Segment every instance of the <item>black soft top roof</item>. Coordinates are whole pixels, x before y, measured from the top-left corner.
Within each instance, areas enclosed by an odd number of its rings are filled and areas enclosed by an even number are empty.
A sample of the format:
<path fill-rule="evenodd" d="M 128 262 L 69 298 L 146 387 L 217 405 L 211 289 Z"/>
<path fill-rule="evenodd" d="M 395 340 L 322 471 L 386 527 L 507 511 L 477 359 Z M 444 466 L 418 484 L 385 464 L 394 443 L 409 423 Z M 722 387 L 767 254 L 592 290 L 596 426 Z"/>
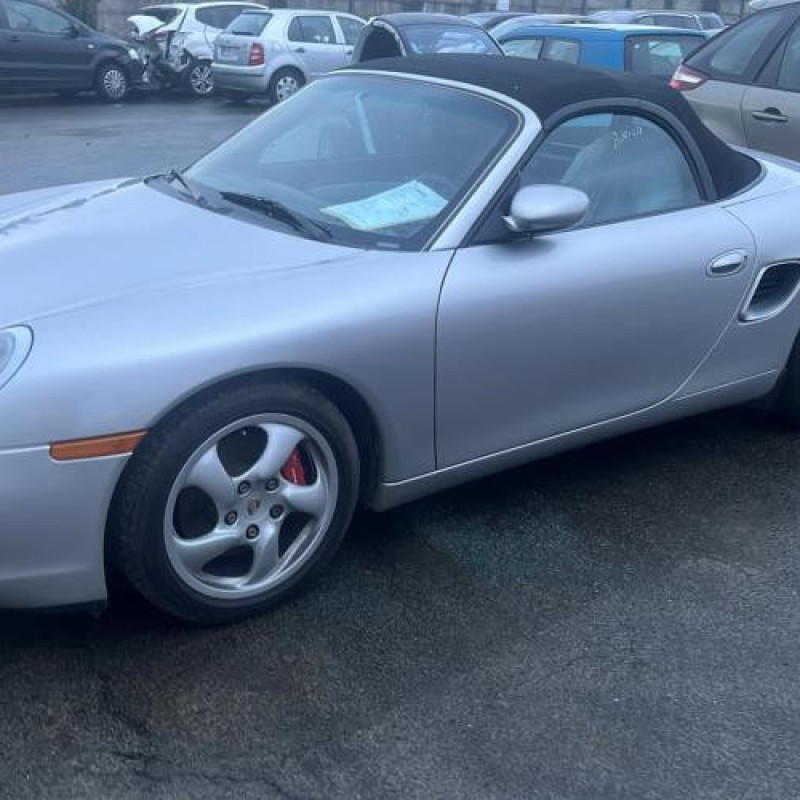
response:
<path fill-rule="evenodd" d="M 561 62 L 548 62 L 521 58 L 458 54 L 437 54 L 377 60 L 355 65 L 353 68 L 407 73 L 462 82 L 495 91 L 528 106 L 547 128 L 550 119 L 566 108 L 582 102 L 610 100 L 624 101 L 646 101 L 661 107 L 674 116 L 688 131 L 704 158 L 720 198 L 730 196 L 752 182 L 760 174 L 760 164 L 730 147 L 717 137 L 701 122 L 684 97 L 661 80 L 627 73 L 585 69 Z"/>

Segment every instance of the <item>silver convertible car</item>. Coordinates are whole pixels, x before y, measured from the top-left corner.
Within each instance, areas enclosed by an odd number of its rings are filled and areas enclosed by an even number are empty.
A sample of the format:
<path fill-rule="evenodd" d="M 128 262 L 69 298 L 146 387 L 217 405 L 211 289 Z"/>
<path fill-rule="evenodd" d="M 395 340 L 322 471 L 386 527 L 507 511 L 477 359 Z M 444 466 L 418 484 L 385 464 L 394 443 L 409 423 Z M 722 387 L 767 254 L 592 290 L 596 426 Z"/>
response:
<path fill-rule="evenodd" d="M 104 602 L 107 570 L 117 569 L 154 604 L 179 618 L 220 623 L 263 610 L 310 580 L 330 558 L 343 538 L 357 502 L 382 510 L 449 486 L 588 442 L 723 406 L 764 398 L 787 420 L 800 421 L 800 171 L 789 163 L 731 149 L 703 127 L 680 94 L 644 78 L 584 71 L 570 65 L 457 54 L 380 61 L 327 76 L 273 109 L 187 170 L 154 177 L 49 189 L 0 199 L 0 606 L 33 608 Z"/>

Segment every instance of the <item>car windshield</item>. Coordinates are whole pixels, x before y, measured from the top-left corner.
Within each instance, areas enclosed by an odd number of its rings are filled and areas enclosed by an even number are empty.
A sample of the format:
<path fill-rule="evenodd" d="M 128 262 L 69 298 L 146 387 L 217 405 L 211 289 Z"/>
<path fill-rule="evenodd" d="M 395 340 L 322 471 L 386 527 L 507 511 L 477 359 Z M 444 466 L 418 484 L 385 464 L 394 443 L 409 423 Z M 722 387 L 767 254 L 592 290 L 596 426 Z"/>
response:
<path fill-rule="evenodd" d="M 219 206 L 280 229 L 355 247 L 415 250 L 424 245 L 490 164 L 501 155 L 521 124 L 520 116 L 509 107 L 470 92 L 409 79 L 347 74 L 321 79 L 274 108 L 186 171 L 185 176 L 211 208 Z"/>
<path fill-rule="evenodd" d="M 465 53 L 495 55 L 501 52 L 490 37 L 481 29 L 469 27 L 458 27 L 436 24 L 410 25 L 405 31 L 410 53 L 417 54 L 442 53 Z"/>

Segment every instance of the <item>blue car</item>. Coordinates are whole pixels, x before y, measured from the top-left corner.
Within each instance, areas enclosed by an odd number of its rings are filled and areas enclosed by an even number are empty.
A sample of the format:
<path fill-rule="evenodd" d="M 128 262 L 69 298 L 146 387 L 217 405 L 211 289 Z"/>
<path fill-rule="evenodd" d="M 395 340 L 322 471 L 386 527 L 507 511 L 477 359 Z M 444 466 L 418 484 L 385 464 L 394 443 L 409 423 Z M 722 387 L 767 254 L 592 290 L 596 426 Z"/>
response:
<path fill-rule="evenodd" d="M 583 66 L 613 70 L 623 70 L 670 80 L 677 65 L 710 37 L 706 32 L 683 29 L 621 24 L 595 25 L 574 25 L 529 26 L 516 29 L 499 38 L 499 42 L 506 55 L 540 60 L 563 61 Z"/>

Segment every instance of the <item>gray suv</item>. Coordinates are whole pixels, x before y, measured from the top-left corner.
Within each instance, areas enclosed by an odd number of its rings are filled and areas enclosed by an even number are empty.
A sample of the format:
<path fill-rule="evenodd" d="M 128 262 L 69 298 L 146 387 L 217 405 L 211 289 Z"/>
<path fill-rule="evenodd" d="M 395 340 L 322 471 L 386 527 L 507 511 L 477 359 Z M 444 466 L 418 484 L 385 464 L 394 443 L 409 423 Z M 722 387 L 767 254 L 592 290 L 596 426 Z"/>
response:
<path fill-rule="evenodd" d="M 362 20 L 350 14 L 304 10 L 266 10 L 245 12 L 230 24 L 215 42 L 213 70 L 217 93 L 242 96 L 265 95 L 275 104 L 293 94 L 306 83 L 321 75 L 349 63 L 355 43 L 364 25 Z"/>
<path fill-rule="evenodd" d="M 800 2 L 760 11 L 719 34 L 690 56 L 676 71 L 671 82 L 672 87 L 685 93 L 686 98 L 709 128 L 727 142 L 800 161 Z"/>

